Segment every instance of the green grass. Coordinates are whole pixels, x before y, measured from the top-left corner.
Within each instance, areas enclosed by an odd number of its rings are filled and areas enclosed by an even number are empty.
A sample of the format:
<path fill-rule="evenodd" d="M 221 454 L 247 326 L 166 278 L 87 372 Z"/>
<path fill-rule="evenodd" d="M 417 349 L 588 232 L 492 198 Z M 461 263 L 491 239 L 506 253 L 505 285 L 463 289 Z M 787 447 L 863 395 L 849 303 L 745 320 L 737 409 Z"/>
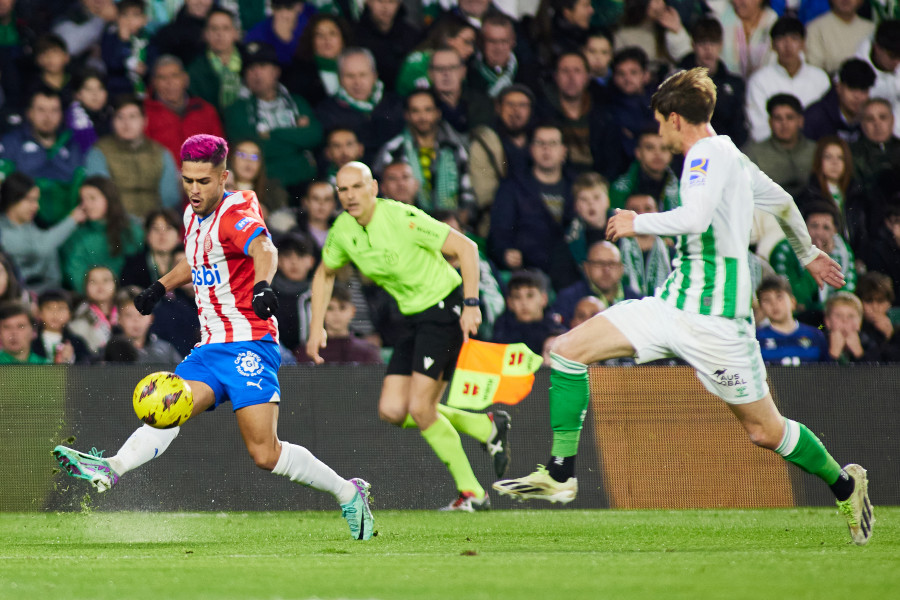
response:
<path fill-rule="evenodd" d="M 510 598 L 528 600 L 718 598 L 764 600 L 772 598 L 801 599 L 900 599 L 900 508 L 876 507 L 875 537 L 867 547 L 853 547 L 841 519 L 833 509 L 666 511 L 499 511 L 471 514 L 427 512 L 376 512 L 378 536 L 369 542 L 352 541 L 338 512 L 246 513 L 158 513 L 0 514 L 0 598 L 45 600 L 112 599 L 189 599 L 194 600 L 340 598 L 491 600 Z"/>

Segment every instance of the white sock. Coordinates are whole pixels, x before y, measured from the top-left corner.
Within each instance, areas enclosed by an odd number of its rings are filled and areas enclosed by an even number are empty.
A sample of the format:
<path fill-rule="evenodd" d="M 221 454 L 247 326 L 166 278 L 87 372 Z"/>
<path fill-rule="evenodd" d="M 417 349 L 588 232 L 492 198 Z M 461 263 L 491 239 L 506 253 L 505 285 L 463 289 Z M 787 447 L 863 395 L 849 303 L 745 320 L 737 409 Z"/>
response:
<path fill-rule="evenodd" d="M 313 455 L 309 450 L 304 447 L 282 441 L 280 458 L 271 473 L 287 476 L 290 480 L 315 489 L 328 492 L 335 496 L 341 505 L 351 501 L 357 492 L 357 488 L 350 482 L 340 477 L 328 466 Z"/>
<path fill-rule="evenodd" d="M 157 429 L 145 424 L 134 432 L 126 441 L 115 456 L 108 459 L 111 468 L 120 476 L 127 472 L 136 468 L 156 457 L 164 452 L 179 433 L 180 427 L 175 427 L 167 429 Z"/>

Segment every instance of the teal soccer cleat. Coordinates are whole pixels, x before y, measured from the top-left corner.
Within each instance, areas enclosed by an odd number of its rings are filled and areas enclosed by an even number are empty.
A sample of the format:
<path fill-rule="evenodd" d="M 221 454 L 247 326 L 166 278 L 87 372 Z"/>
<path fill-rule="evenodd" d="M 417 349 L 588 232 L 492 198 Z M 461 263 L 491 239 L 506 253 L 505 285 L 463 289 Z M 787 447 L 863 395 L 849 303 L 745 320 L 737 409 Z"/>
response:
<path fill-rule="evenodd" d="M 64 446 L 58 445 L 52 452 L 63 470 L 71 476 L 88 480 L 99 493 L 107 490 L 118 482 L 119 476 L 110 466 L 107 460 L 101 456 L 104 451 L 98 451 L 94 447 L 86 454 Z"/>
<path fill-rule="evenodd" d="M 351 537 L 356 540 L 369 540 L 374 534 L 374 519 L 369 504 L 370 498 L 369 494 L 370 484 L 359 478 L 349 480 L 357 488 L 357 493 L 351 501 L 341 506 L 342 516 L 348 523 L 350 529 Z"/>

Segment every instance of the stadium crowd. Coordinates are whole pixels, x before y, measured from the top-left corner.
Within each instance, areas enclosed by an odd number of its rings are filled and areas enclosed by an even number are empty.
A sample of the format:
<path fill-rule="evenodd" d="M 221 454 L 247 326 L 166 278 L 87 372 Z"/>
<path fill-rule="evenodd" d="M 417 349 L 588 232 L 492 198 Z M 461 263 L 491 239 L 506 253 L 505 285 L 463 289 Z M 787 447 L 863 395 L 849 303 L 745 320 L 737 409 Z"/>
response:
<path fill-rule="evenodd" d="M 555 336 L 622 300 L 650 296 L 671 272 L 676 240 L 643 235 L 614 244 L 605 240 L 606 220 L 615 208 L 654 213 L 678 206 L 681 160 L 662 144 L 649 104 L 650 95 L 668 74 L 680 68 L 707 67 L 719 91 L 712 125 L 795 198 L 815 244 L 842 265 L 846 287 L 820 290 L 798 261 L 773 217 L 761 212 L 754 217 L 751 252 L 758 336 L 766 362 L 789 365 L 811 362 L 892 362 L 900 360 L 900 145 L 900 3 L 874 0 L 434 0 L 0 0 L 0 363 L 178 362 L 200 337 L 192 285 L 171 293 L 145 318 L 131 304 L 136 294 L 171 269 L 183 254 L 179 147 L 188 136 L 209 132 L 229 140 L 230 189 L 255 190 L 279 251 L 275 289 L 285 363 L 311 363 L 304 349 L 310 314 L 310 281 L 331 223 L 340 209 L 333 186 L 336 169 L 356 159 L 372 166 L 382 197 L 416 205 L 477 241 L 481 254 L 482 340 L 525 343 L 539 354 Z M 342 269 L 324 321 L 330 339 L 321 356 L 335 363 L 381 363 L 401 331 L 397 303 L 350 266 Z"/>

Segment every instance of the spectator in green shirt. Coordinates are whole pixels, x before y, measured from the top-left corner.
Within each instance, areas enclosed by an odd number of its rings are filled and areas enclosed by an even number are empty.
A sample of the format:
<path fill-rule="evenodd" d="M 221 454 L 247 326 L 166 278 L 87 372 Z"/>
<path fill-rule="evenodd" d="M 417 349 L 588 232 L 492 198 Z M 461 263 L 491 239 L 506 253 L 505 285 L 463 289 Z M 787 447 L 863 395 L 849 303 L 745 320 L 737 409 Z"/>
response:
<path fill-rule="evenodd" d="M 31 344 L 34 333 L 34 325 L 26 307 L 20 302 L 5 302 L 0 307 L 0 345 L 3 349 L 0 353 L 0 364 L 48 364 L 49 361 L 31 352 Z"/>

